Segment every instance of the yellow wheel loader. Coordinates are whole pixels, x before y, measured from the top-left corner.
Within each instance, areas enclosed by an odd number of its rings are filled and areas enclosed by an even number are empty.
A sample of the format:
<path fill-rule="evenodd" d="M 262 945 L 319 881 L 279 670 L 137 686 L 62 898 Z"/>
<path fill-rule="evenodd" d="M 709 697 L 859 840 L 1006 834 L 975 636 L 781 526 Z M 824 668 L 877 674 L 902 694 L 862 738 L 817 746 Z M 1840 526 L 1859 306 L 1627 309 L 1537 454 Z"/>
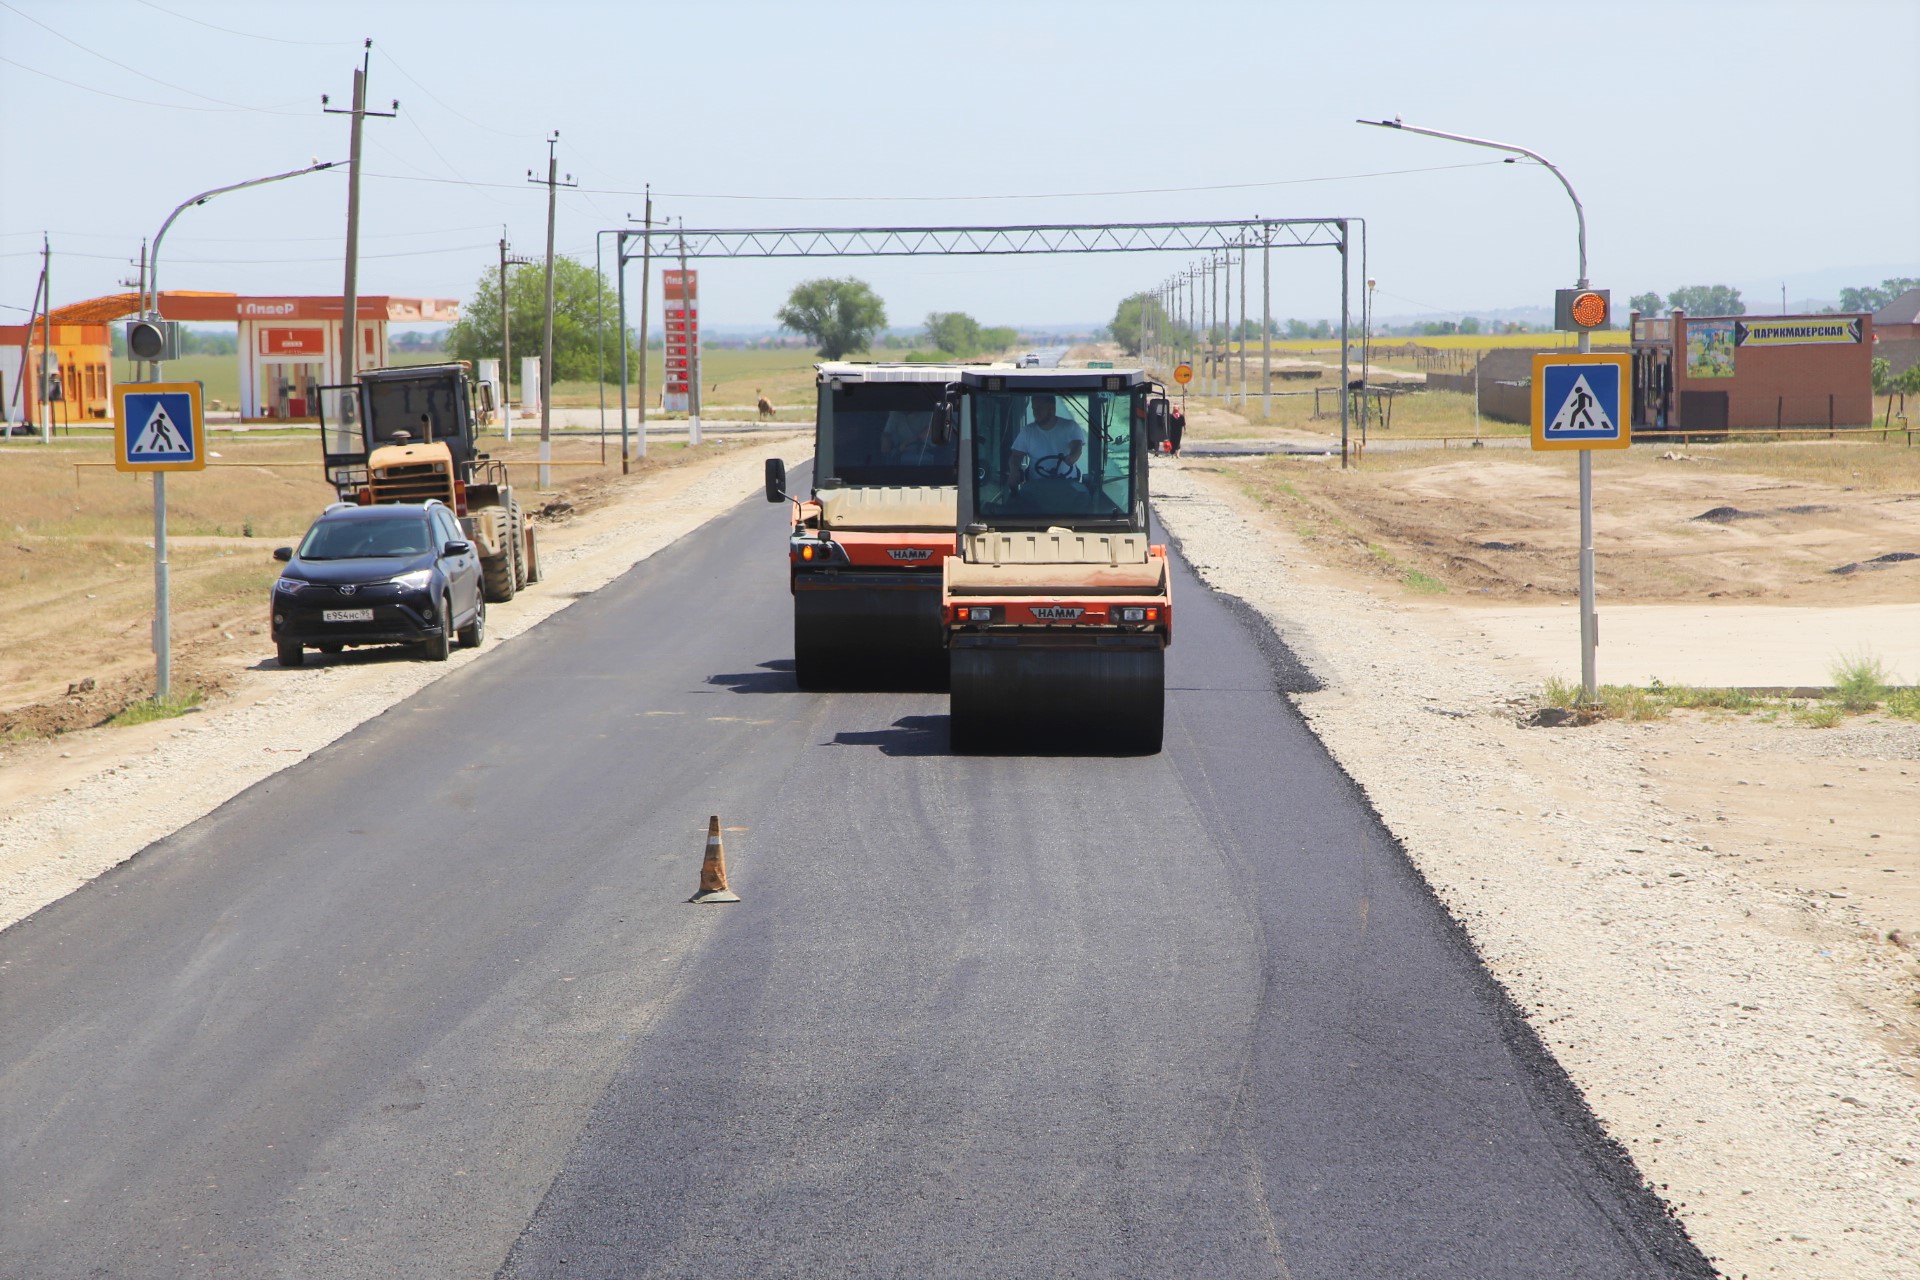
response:
<path fill-rule="evenodd" d="M 535 530 L 510 484 L 506 464 L 477 449 L 476 385 L 466 362 L 361 370 L 353 385 L 321 387 L 323 457 L 326 474 L 343 501 L 362 503 L 417 503 L 436 498 L 453 510 L 481 560 L 487 601 L 505 602 L 540 575 Z"/>

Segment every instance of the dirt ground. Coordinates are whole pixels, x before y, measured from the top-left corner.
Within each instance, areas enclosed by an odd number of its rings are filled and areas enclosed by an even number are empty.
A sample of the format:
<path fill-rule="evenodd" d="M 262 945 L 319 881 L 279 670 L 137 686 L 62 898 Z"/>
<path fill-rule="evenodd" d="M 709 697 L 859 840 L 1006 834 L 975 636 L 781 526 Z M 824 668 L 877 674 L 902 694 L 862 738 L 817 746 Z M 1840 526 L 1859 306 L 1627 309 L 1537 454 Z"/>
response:
<path fill-rule="evenodd" d="M 1729 687 L 1773 683 L 1742 678 L 1747 646 L 1784 645 L 1821 612 L 1851 620 L 1879 606 L 1905 606 L 1879 638 L 1840 627 L 1830 644 L 1829 658 L 1877 657 L 1893 683 L 1920 684 L 1920 669 L 1903 669 L 1920 639 L 1911 608 L 1920 605 L 1920 450 L 1895 445 L 1823 443 L 1643 448 L 1595 455 L 1595 589 L 1602 615 L 1629 605 L 1638 614 L 1695 610 L 1704 602 L 1775 609 L 1789 633 L 1706 639 L 1724 651 L 1707 659 Z M 1227 481 L 1259 503 L 1271 524 L 1298 539 L 1329 580 L 1391 600 L 1427 625 L 1493 653 L 1515 602 L 1532 603 L 1565 635 L 1577 635 L 1578 491 L 1574 456 L 1492 449 L 1372 453 L 1346 471 L 1335 457 L 1188 458 L 1186 470 Z M 1809 727 L 1775 710 L 1742 714 L 1682 709 L 1637 727 L 1664 801 L 1705 839 L 1742 849 L 1746 874 L 1781 890 L 1850 904 L 1875 936 L 1895 935 L 1917 956 L 1920 945 L 1920 724 L 1879 713 L 1849 718 L 1846 750 L 1831 729 Z M 1197 418 L 1211 436 L 1258 435 L 1260 430 L 1230 412 L 1201 408 Z M 1568 646 L 1565 666 L 1507 665 L 1521 677 L 1578 681 L 1577 647 Z M 1631 670 L 1602 679 L 1641 685 L 1662 672 Z M 1920 982 L 1913 983 L 1906 1014 L 1920 1008 Z M 1879 750 L 1853 744 L 1881 729 Z"/>
<path fill-rule="evenodd" d="M 1642 449 L 1596 456 L 1594 544 L 1597 593 L 1609 603 L 1751 601 L 1779 605 L 1853 606 L 1920 601 L 1920 451 L 1875 444 L 1794 444 Z M 1281 458 L 1240 465 L 1250 485 L 1297 534 L 1346 567 L 1404 579 L 1410 571 L 1425 574 L 1452 595 L 1504 601 L 1578 596 L 1578 480 L 1574 456 L 1515 449 L 1370 453 L 1358 467 L 1342 471 L 1335 462 Z"/>

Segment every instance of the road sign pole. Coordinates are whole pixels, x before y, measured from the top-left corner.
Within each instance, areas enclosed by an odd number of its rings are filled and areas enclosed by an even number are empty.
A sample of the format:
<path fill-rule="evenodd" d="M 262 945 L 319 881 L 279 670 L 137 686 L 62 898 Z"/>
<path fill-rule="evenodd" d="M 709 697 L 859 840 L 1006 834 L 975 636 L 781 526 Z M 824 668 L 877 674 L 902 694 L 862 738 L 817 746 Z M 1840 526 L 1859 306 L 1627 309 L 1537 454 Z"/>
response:
<path fill-rule="evenodd" d="M 1341 429 L 1341 465 L 1343 470 L 1349 466 L 1349 403 L 1351 396 L 1349 388 L 1350 373 L 1349 364 L 1349 263 L 1348 224 L 1343 220 L 1340 224 L 1340 240 L 1341 296 L 1342 306 L 1340 328 L 1341 359 L 1340 407 Z"/>
<path fill-rule="evenodd" d="M 156 614 L 154 624 L 152 645 L 156 658 L 156 701 L 170 698 L 170 578 L 167 545 L 166 472 L 157 470 L 153 473 L 154 489 L 154 570 Z"/>
<path fill-rule="evenodd" d="M 620 345 L 619 374 L 621 449 L 622 474 L 630 473 L 630 439 L 628 393 L 629 363 L 626 315 L 625 254 L 626 231 L 622 230 L 616 236 L 617 303 L 617 332 Z"/>
<path fill-rule="evenodd" d="M 1579 451 L 1579 472 L 1581 543 L 1579 560 L 1581 656 L 1583 702 L 1590 707 L 1598 704 L 1596 666 L 1597 630 L 1597 610 L 1595 596 L 1591 449 Z M 1578 336 L 1579 353 L 1591 353 L 1591 336 L 1583 329 Z M 1582 259 L 1582 277 L 1579 287 L 1585 288 L 1584 225 L 1582 221 L 1581 253 Z"/>

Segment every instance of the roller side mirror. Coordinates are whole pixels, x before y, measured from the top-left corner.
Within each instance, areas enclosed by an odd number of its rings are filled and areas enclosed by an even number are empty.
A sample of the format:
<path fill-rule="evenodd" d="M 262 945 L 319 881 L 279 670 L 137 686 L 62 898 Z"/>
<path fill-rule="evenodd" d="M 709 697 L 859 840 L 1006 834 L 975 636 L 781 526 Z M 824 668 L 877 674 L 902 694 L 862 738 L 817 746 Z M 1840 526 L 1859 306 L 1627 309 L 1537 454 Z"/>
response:
<path fill-rule="evenodd" d="M 942 447 L 952 444 L 955 440 L 959 415 L 959 393 L 957 387 L 949 386 L 940 401 L 936 403 L 931 415 L 929 434 L 933 443 Z"/>
<path fill-rule="evenodd" d="M 770 458 L 765 461 L 765 480 L 766 496 L 769 503 L 779 503 L 787 500 L 786 482 L 786 472 L 783 459 Z"/>
<path fill-rule="evenodd" d="M 1170 437 L 1170 404 L 1165 398 L 1154 398 L 1147 402 L 1147 416 L 1148 438 L 1150 446 L 1156 450 Z"/>

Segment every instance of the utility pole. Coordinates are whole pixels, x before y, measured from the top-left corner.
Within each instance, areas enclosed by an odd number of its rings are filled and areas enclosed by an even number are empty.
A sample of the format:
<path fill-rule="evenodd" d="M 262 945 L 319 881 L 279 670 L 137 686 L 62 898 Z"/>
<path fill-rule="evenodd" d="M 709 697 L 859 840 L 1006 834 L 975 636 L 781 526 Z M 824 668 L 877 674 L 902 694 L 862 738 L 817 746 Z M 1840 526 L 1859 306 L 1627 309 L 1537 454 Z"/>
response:
<path fill-rule="evenodd" d="M 1232 351 L 1231 328 L 1233 283 L 1232 274 L 1232 254 L 1230 249 L 1222 254 L 1222 283 L 1224 294 L 1224 307 L 1220 318 L 1225 332 L 1220 354 L 1222 367 L 1220 386 L 1224 402 L 1230 406 L 1232 402 L 1232 389 L 1230 363 Z"/>
<path fill-rule="evenodd" d="M 548 201 L 545 270 L 545 312 L 542 361 L 540 375 L 540 410 L 539 487 L 543 490 L 551 488 L 551 401 L 553 347 L 555 212 L 558 186 L 578 186 L 569 173 L 564 182 L 558 181 L 557 158 L 557 140 L 559 135 L 556 129 L 549 137 L 549 165 L 545 184 L 548 190 Z M 528 182 L 540 182 L 529 169 Z"/>
<path fill-rule="evenodd" d="M 53 409 L 50 397 L 50 361 L 52 356 L 50 266 L 50 243 L 47 234 L 43 232 L 41 285 L 45 300 L 42 311 L 42 336 L 40 370 L 36 388 L 41 405 L 42 444 L 51 444 Z"/>
<path fill-rule="evenodd" d="M 1209 379 L 1209 393 L 1218 401 L 1220 394 L 1221 386 L 1218 351 L 1212 330 L 1219 325 L 1221 313 L 1219 292 L 1222 272 L 1220 256 L 1217 252 L 1209 255 L 1206 323 Z"/>
<path fill-rule="evenodd" d="M 510 244 L 506 236 L 506 228 L 503 224 L 500 248 L 499 287 L 502 327 L 502 363 L 500 395 L 504 437 L 507 442 L 512 441 L 513 419 L 510 390 L 512 378 L 510 331 L 510 296 L 508 286 L 508 268 L 512 265 L 535 265 L 535 259 L 509 255 Z"/>
<path fill-rule="evenodd" d="M 366 92 L 371 42 L 370 38 L 363 41 L 363 66 L 354 72 L 351 110 L 330 109 L 327 96 L 322 96 L 323 112 L 329 114 L 348 114 L 351 118 L 343 305 L 340 380 L 343 385 L 352 384 L 357 370 L 359 345 L 357 273 L 363 121 L 369 114 L 391 119 L 397 115 L 398 101 L 393 99 L 390 112 L 373 112 L 366 109 Z M 343 417 L 350 419 L 355 398 L 349 393 L 344 400 Z"/>
<path fill-rule="evenodd" d="M 1262 366 L 1263 415 L 1268 421 L 1272 418 L 1271 391 L 1271 343 L 1273 339 L 1270 288 L 1270 270 L 1271 228 L 1263 223 L 1262 228 L 1263 262 L 1262 267 L 1263 305 L 1262 339 L 1263 343 Z"/>
<path fill-rule="evenodd" d="M 1239 334 L 1240 338 L 1239 357 L 1240 390 L 1239 399 L 1241 411 L 1245 413 L 1248 402 L 1246 346 L 1247 342 L 1247 317 L 1246 250 L 1243 245 L 1240 255 L 1240 297 Z"/>

